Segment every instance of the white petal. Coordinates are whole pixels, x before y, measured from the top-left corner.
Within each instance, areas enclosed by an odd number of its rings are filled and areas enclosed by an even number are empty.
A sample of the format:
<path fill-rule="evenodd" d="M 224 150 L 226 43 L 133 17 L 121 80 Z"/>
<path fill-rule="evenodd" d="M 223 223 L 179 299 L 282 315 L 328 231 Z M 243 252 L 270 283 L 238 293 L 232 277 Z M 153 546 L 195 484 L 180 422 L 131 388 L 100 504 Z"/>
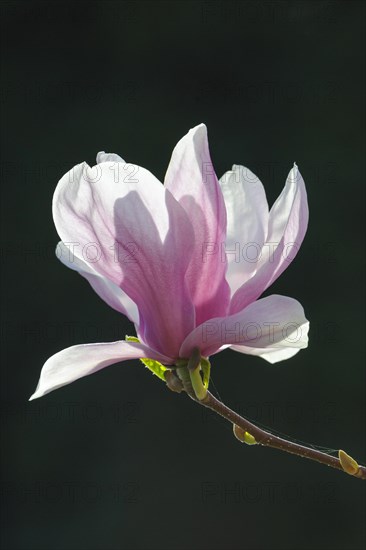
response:
<path fill-rule="evenodd" d="M 109 343 L 100 343 L 76 345 L 63 350 L 50 357 L 43 366 L 37 388 L 30 400 L 38 398 L 58 388 L 68 384 L 78 379 L 96 372 L 112 364 L 122 361 L 146 357 L 158 360 L 163 363 L 169 364 L 170 359 L 155 352 L 146 346 L 140 343 L 121 341 Z"/>
<path fill-rule="evenodd" d="M 232 294 L 255 273 L 263 245 L 266 240 L 269 214 L 267 201 L 263 185 L 257 176 L 244 166 L 234 165 L 231 171 L 226 172 L 220 180 L 220 184 L 224 197 L 227 214 L 226 254 L 228 262 L 228 267 L 226 277 L 229 283 Z"/>
<path fill-rule="evenodd" d="M 309 323 L 305 317 L 303 308 L 299 302 L 289 297 L 277 295 L 272 295 L 255 301 L 243 310 L 227 317 L 212 319 L 195 328 L 187 337 L 183 343 L 180 352 L 180 357 L 190 357 L 194 348 L 199 348 L 203 356 L 209 356 L 220 351 L 223 345 L 238 346 L 244 346 L 257 349 L 261 348 L 265 354 L 273 349 L 294 348 L 307 348 Z"/>
<path fill-rule="evenodd" d="M 200 124 L 191 130 L 178 142 L 173 151 L 165 178 L 165 185 L 185 210 L 195 234 L 195 245 L 186 278 L 195 307 L 196 323 L 200 324 L 207 319 L 226 314 L 230 299 L 230 289 L 225 277 L 226 269 L 226 259 L 225 254 L 221 255 L 221 246 L 226 240 L 226 211 L 224 199 L 211 160 L 206 125 Z"/>
<path fill-rule="evenodd" d="M 77 255 L 93 265 L 93 269 L 120 288 L 134 301 L 139 311 L 139 331 L 145 343 L 167 355 L 177 358 L 181 342 L 194 326 L 194 308 L 185 277 L 194 248 L 194 234 L 187 213 L 167 189 L 148 171 L 137 165 L 105 162 L 90 168 L 85 164 L 77 165 L 59 181 L 53 199 L 53 218 L 59 235 L 64 243 L 76 243 Z"/>
<path fill-rule="evenodd" d="M 289 265 L 299 250 L 307 229 L 308 217 L 308 206 L 305 185 L 296 164 L 289 173 L 284 189 L 272 207 L 269 215 L 268 234 L 256 272 L 252 278 L 238 289 L 231 301 L 231 313 L 240 311 L 259 297 L 281 274 Z"/>
<path fill-rule="evenodd" d="M 81 252 L 71 245 L 66 246 L 62 241 L 58 243 L 56 250 L 56 256 L 62 263 L 71 269 L 76 271 L 88 281 L 96 293 L 111 307 L 127 316 L 135 325 L 139 325 L 139 313 L 136 304 L 130 299 L 128 295 L 124 292 L 115 284 L 103 276 L 93 269 L 92 264 L 88 263 L 77 256 L 77 252 Z"/>
<path fill-rule="evenodd" d="M 125 161 L 118 155 L 114 153 L 107 153 L 103 151 L 99 152 L 98 152 L 96 159 L 98 165 L 99 164 L 105 162 L 118 162 L 125 163 Z"/>
<path fill-rule="evenodd" d="M 270 210 L 268 228 L 268 242 L 272 242 L 279 243 L 284 233 L 289 222 L 296 197 L 299 192 L 299 187 L 303 188 L 304 186 L 301 174 L 300 173 L 296 164 L 295 163 L 288 175 L 285 186 L 273 205 Z M 298 230 L 298 226 L 288 228 L 293 231 L 290 234 L 291 238 L 297 236 Z M 304 193 L 305 199 L 306 197 L 306 193 Z"/>
<path fill-rule="evenodd" d="M 233 350 L 241 353 L 260 357 L 272 364 L 291 358 L 299 352 L 301 348 L 291 348 L 285 347 L 281 349 L 271 348 L 264 350 L 261 348 L 252 348 L 245 346 L 235 346 L 230 346 Z"/>

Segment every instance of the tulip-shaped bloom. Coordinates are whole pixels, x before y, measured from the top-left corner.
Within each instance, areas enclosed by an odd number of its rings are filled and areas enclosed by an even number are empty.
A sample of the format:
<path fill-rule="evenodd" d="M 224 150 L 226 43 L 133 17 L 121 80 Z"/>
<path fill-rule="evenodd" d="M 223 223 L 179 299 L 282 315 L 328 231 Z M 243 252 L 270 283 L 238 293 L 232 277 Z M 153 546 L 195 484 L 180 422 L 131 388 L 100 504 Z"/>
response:
<path fill-rule="evenodd" d="M 276 295 L 258 299 L 286 268 L 297 253 L 306 232 L 308 211 L 304 182 L 296 165 L 290 171 L 284 189 L 269 211 L 263 185 L 256 176 L 245 167 L 236 165 L 219 180 L 214 172 L 209 152 L 206 127 L 202 124 L 190 130 L 178 143 L 173 151 L 163 186 L 147 169 L 126 162 L 116 154 L 98 153 L 96 166 L 92 168 L 85 163 L 77 165 L 59 181 L 53 198 L 53 217 L 60 239 L 56 254 L 63 263 L 87 279 L 95 291 L 107 304 L 126 316 L 135 326 L 137 338 L 109 343 L 97 343 L 76 345 L 55 354 L 44 364 L 37 389 L 31 399 L 40 397 L 53 390 L 112 364 L 131 359 L 148 358 L 170 368 L 187 360 L 197 348 L 203 358 L 207 358 L 229 347 L 238 352 L 260 356 L 272 363 L 289 358 L 307 345 L 308 324 L 301 305 L 292 298 Z"/>

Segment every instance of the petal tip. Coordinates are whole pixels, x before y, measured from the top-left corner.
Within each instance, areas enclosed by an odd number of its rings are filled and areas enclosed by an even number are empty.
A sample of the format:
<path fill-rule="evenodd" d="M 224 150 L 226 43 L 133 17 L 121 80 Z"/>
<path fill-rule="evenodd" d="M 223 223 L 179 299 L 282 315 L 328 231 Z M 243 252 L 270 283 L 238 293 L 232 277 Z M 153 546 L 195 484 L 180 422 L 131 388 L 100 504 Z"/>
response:
<path fill-rule="evenodd" d="M 296 161 L 294 161 L 293 166 L 291 170 L 291 171 L 293 174 L 295 178 L 297 178 L 299 171 L 298 165 L 297 165 Z"/>
<path fill-rule="evenodd" d="M 29 401 L 31 401 L 38 398 L 42 396 L 43 395 L 39 395 L 37 391 L 36 392 L 32 394 L 28 400 Z"/>
<path fill-rule="evenodd" d="M 96 160 L 97 164 L 99 164 L 107 162 L 118 162 L 125 163 L 124 159 L 117 154 L 115 153 L 110 153 L 103 151 L 99 151 L 96 156 Z"/>
<path fill-rule="evenodd" d="M 207 136 L 207 127 L 204 123 L 200 123 L 189 130 L 189 133 L 200 134 L 202 134 L 202 136 Z"/>

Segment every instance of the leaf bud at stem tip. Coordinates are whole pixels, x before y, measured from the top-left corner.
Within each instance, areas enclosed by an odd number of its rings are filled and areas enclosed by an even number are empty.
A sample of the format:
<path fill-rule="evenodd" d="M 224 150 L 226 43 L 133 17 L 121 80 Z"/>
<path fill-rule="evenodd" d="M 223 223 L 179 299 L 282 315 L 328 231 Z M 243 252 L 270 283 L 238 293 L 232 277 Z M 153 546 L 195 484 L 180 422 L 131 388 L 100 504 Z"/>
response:
<path fill-rule="evenodd" d="M 356 476 L 359 472 L 360 468 L 358 464 L 352 457 L 342 450 L 339 450 L 338 457 L 339 455 L 339 460 L 344 471 L 350 475 Z"/>

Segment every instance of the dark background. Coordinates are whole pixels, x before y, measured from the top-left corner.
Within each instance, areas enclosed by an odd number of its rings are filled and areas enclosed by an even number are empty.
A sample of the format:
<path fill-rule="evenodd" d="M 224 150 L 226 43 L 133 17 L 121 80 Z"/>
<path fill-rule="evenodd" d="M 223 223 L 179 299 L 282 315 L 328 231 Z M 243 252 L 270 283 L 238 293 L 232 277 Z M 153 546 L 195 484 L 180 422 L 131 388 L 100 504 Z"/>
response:
<path fill-rule="evenodd" d="M 213 358 L 213 381 L 223 401 L 262 425 L 310 444 L 343 449 L 365 463 L 364 286 L 364 9 L 361 1 L 255 2 L 2 2 L 2 99 L 3 123 L 1 151 L 2 293 L 2 547 L 6 550 L 327 550 L 360 550 L 365 545 L 365 484 L 335 470 L 273 450 L 239 445 L 225 422 L 204 413 L 185 396 L 172 393 L 136 361 L 116 365 L 30 403 L 44 361 L 57 350 L 79 343 L 117 340 L 133 332 L 127 320 L 109 308 L 95 295 L 85 280 L 58 262 L 53 252 L 58 239 L 51 216 L 51 198 L 59 177 L 83 159 L 93 165 L 97 150 L 113 151 L 163 177 L 174 145 L 193 125 L 207 123 L 214 166 L 219 176 L 236 162 L 247 165 L 263 180 L 271 205 L 281 189 L 294 160 L 298 163 L 308 189 L 311 223 L 299 256 L 268 292 L 293 296 L 303 304 L 311 325 L 309 349 L 274 367 L 260 359 L 227 351 Z"/>

